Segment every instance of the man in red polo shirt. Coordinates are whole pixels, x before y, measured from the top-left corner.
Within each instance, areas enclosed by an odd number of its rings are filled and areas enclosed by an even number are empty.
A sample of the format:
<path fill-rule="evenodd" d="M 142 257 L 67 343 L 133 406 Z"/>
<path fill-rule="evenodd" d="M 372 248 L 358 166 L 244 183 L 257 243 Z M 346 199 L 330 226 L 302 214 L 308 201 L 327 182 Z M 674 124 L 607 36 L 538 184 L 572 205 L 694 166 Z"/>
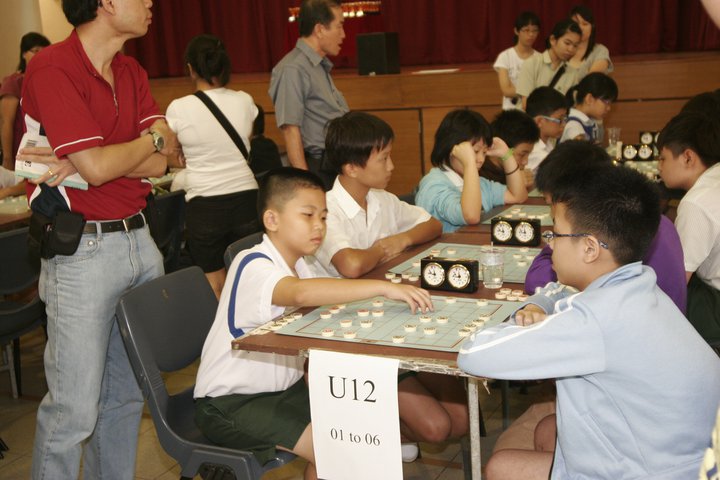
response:
<path fill-rule="evenodd" d="M 51 168 L 28 192 L 33 211 L 52 218 L 64 210 L 81 214 L 86 221 L 76 253 L 43 258 L 39 289 L 47 308 L 48 338 L 45 355 L 45 370 L 49 391 L 39 406 L 31 478 L 77 478 L 82 456 L 84 478 L 133 479 L 135 455 L 143 399 L 132 372 L 113 316 L 118 298 L 131 287 L 163 274 L 162 258 L 149 233 L 141 212 L 151 185 L 143 178 L 162 175 L 166 168 L 166 155 L 178 146 L 150 93 L 146 74 L 136 61 L 119 53 L 126 40 L 144 35 L 151 21 L 151 0 L 62 0 L 62 6 L 68 21 L 76 27 L 67 39 L 38 54 L 26 72 L 22 102 L 27 130 L 32 135 L 45 135 L 54 152 L 26 148 L 18 158 L 40 161 Z M 77 172 L 90 184 L 87 191 L 58 185 L 67 175 Z"/>

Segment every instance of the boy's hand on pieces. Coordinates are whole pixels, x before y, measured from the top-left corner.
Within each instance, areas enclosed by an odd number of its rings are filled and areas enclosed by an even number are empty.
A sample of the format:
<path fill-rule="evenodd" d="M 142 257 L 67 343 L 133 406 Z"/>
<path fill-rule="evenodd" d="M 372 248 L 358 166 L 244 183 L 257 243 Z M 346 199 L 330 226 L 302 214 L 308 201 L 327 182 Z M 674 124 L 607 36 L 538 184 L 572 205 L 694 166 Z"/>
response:
<path fill-rule="evenodd" d="M 499 137 L 494 137 L 492 145 L 489 148 L 486 153 L 486 155 L 497 157 L 502 157 L 508 152 L 509 148 L 507 144 Z"/>
<path fill-rule="evenodd" d="M 515 313 L 515 321 L 517 325 L 523 326 L 527 326 L 532 325 L 536 323 L 542 322 L 548 316 L 541 308 L 536 305 L 530 304 L 522 309 Z"/>
<path fill-rule="evenodd" d="M 394 284 L 387 282 L 387 289 L 385 295 L 387 298 L 400 301 L 407 303 L 413 315 L 417 311 L 424 312 L 433 311 L 433 305 L 429 291 L 409 285 L 398 284 Z"/>
<path fill-rule="evenodd" d="M 472 144 L 468 141 L 466 141 L 461 143 L 454 146 L 451 152 L 451 158 L 454 157 L 458 159 L 462 164 L 464 169 L 474 169 L 479 168 L 476 164 L 476 153 Z"/>
<path fill-rule="evenodd" d="M 49 170 L 39 177 L 29 180 L 32 183 L 38 185 L 44 183 L 52 187 L 60 185 L 65 178 L 78 172 L 77 170 L 69 160 L 60 160 L 54 154 L 52 148 L 48 147 L 27 147 L 21 149 L 16 158 L 22 161 L 30 161 L 47 165 Z"/>

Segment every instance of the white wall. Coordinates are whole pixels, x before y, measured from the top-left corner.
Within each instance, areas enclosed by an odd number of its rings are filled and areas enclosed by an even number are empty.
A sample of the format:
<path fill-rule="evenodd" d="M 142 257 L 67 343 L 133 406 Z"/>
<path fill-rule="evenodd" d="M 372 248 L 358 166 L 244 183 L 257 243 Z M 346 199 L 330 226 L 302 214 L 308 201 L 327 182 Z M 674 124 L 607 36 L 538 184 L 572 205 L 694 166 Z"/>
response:
<path fill-rule="evenodd" d="M 71 25 L 67 23 L 61 8 L 60 0 L 0 0 L 0 80 L 16 70 L 19 59 L 20 38 L 27 32 L 34 31 L 44 34 L 53 43 L 66 38 L 72 29 Z"/>

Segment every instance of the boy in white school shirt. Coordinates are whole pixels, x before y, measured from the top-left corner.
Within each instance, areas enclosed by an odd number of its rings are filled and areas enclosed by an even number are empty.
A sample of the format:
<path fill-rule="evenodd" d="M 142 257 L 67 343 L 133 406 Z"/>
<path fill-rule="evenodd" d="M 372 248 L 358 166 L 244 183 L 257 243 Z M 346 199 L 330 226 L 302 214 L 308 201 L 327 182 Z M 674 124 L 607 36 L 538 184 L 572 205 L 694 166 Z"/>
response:
<path fill-rule="evenodd" d="M 442 224 L 423 209 L 401 201 L 398 197 L 384 190 L 390 180 L 394 167 L 391 157 L 392 143 L 394 135 L 391 127 L 378 117 L 366 113 L 353 111 L 331 121 L 328 125 L 326 140 L 326 161 L 335 167 L 338 175 L 331 190 L 326 193 L 328 209 L 327 234 L 322 246 L 315 255 L 315 267 L 320 275 L 324 269 L 326 275 L 358 278 L 411 246 L 432 240 L 442 234 Z"/>

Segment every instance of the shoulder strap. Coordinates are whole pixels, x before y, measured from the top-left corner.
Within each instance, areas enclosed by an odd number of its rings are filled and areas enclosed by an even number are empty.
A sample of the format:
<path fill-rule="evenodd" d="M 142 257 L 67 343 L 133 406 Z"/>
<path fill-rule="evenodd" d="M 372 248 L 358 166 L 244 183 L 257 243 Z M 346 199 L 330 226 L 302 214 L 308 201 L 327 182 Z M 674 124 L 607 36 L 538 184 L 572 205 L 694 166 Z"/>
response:
<path fill-rule="evenodd" d="M 197 91 L 193 94 L 202 101 L 215 117 L 226 131 L 247 161 L 249 161 L 249 154 L 245 145 L 240 136 L 226 117 L 213 101 L 202 91 Z"/>
<path fill-rule="evenodd" d="M 564 62 L 559 68 L 551 80 L 551 81 L 548 86 L 552 88 L 556 85 L 564 73 L 566 69 L 566 65 Z"/>
<path fill-rule="evenodd" d="M 573 116 L 569 116 L 567 120 L 568 122 L 573 121 L 574 121 L 580 124 L 583 129 L 589 140 L 594 141 L 595 141 L 595 137 L 594 132 L 595 129 L 594 126 L 589 126 L 584 123 L 583 122 L 580 118 Z"/>
<path fill-rule="evenodd" d="M 235 306 L 237 289 L 242 272 L 250 261 L 260 258 L 264 258 L 272 262 L 272 260 L 265 254 L 258 252 L 254 252 L 245 256 L 241 261 L 236 272 L 232 288 L 231 296 L 229 301 L 228 312 L 228 327 L 230 332 L 235 339 L 245 334 L 243 330 L 235 326 Z"/>

